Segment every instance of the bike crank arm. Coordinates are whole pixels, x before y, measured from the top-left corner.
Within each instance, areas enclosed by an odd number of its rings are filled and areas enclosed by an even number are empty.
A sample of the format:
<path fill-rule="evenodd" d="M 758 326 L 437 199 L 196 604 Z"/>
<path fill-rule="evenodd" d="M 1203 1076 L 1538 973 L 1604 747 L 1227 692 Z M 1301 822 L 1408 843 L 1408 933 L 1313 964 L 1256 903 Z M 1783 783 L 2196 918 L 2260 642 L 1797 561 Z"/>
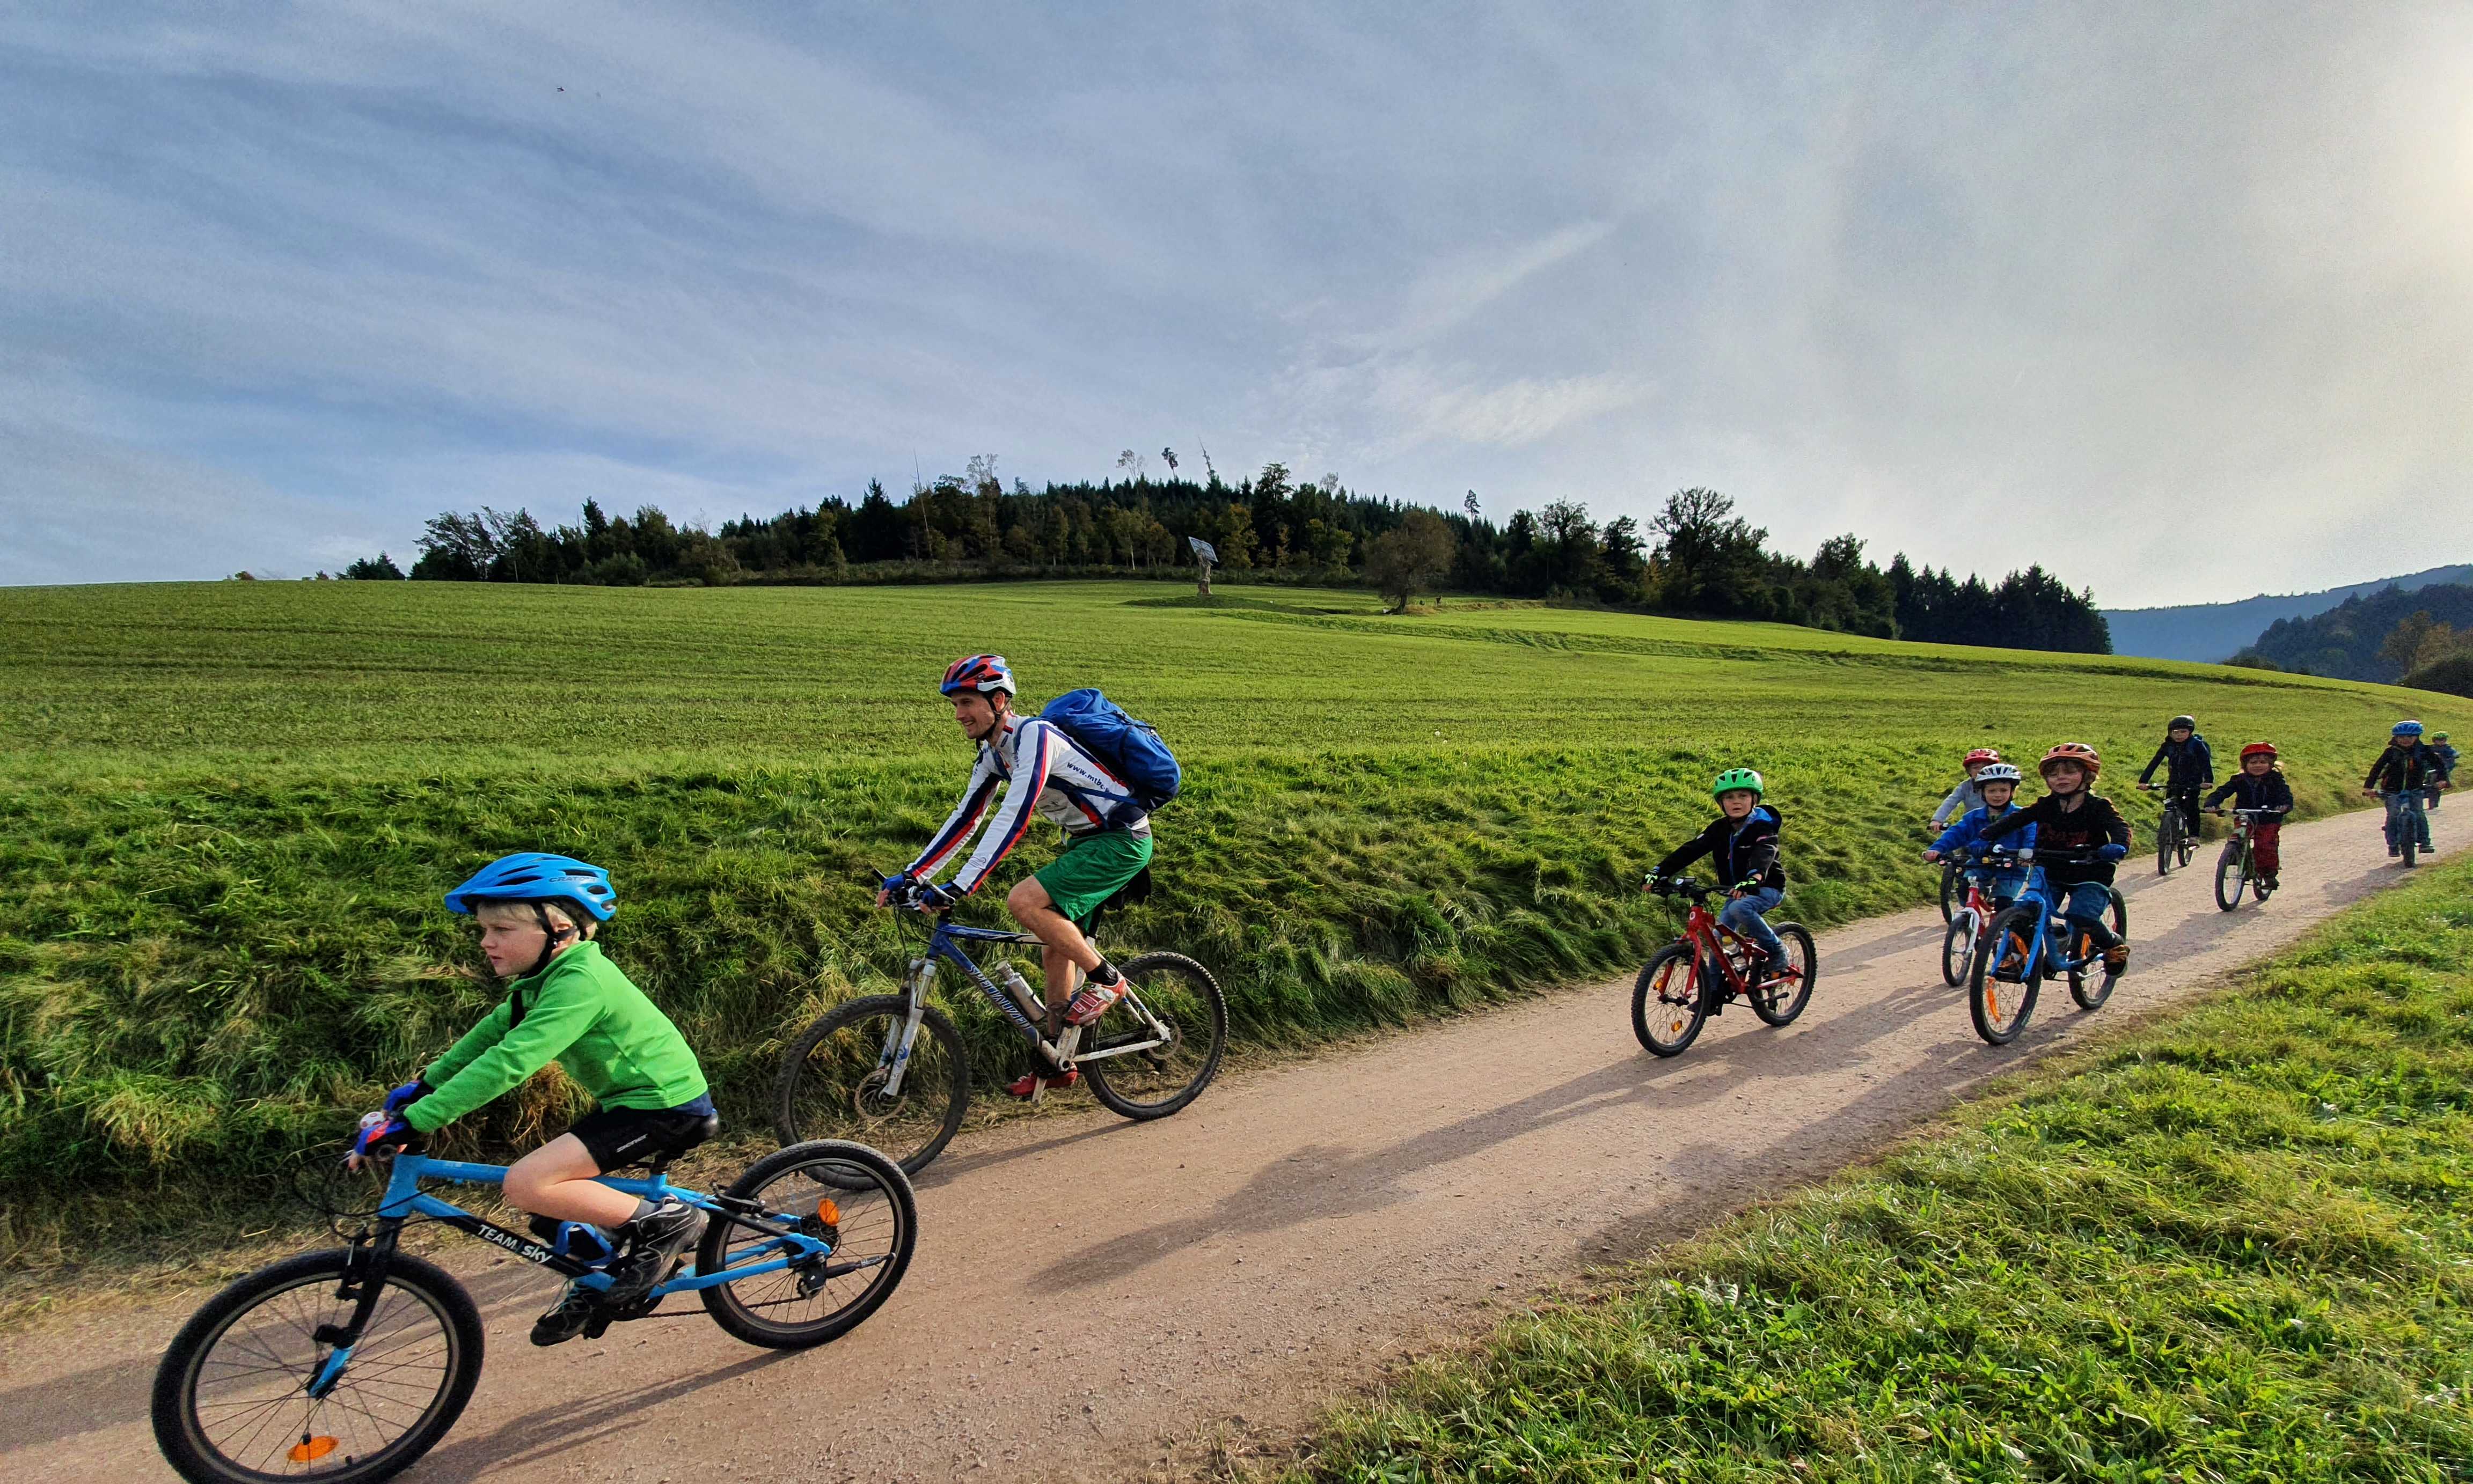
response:
<path fill-rule="evenodd" d="M 1075 1064 L 1079 1065 L 1158 1048 L 1169 1044 L 1167 1038 L 1154 1036 L 1148 1039 L 1133 1039 L 1105 1042 L 1092 1048 L 1079 1051 L 1075 1054 Z"/>

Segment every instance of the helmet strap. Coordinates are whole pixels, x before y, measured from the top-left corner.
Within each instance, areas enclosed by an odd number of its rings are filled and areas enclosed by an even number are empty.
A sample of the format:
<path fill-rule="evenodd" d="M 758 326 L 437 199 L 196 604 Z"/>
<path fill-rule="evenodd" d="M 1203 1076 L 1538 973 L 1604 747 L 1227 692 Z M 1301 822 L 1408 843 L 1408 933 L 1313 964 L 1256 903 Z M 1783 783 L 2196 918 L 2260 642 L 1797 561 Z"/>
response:
<path fill-rule="evenodd" d="M 545 903 L 537 900 L 533 904 L 536 919 L 544 935 L 543 946 L 534 965 L 527 972 L 527 976 L 542 972 L 562 948 L 562 940 L 581 930 L 571 927 L 563 930 L 556 927 L 547 914 Z"/>

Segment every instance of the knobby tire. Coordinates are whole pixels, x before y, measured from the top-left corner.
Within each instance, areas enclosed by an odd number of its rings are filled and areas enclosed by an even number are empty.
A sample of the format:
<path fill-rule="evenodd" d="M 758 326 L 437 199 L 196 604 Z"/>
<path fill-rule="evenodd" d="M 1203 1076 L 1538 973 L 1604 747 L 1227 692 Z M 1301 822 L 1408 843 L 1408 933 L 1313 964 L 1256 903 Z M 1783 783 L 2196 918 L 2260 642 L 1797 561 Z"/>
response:
<path fill-rule="evenodd" d="M 1191 1103 L 1212 1080 L 1224 1051 L 1229 1016 L 1223 993 L 1211 972 L 1192 958 L 1170 952 L 1150 952 L 1117 966 L 1144 1001 L 1176 1034 L 1167 1047 L 1079 1065 L 1094 1098 L 1111 1111 L 1129 1119 L 1147 1120 L 1172 1115 Z M 1087 1044 L 1147 1032 L 1148 1026 L 1132 1010 L 1129 999 L 1120 1001 L 1083 1033 Z"/>
<path fill-rule="evenodd" d="M 1951 988 L 1962 988 L 1967 984 L 1972 958 L 1981 936 L 1981 925 L 1970 909 L 1952 921 L 1945 934 L 1941 962 L 1944 984 Z"/>
<path fill-rule="evenodd" d="M 905 1174 L 917 1174 L 942 1152 L 961 1127 L 970 1102 L 970 1065 L 960 1033 L 947 1013 L 933 1004 L 925 1006 L 899 1099 L 888 1105 L 876 1093 L 883 1080 L 878 1065 L 886 1033 L 909 1014 L 906 996 L 876 995 L 848 1000 L 820 1017 L 785 1049 L 777 1086 L 775 1128 L 785 1146 L 816 1138 L 848 1139 L 879 1150 L 898 1162 Z"/>
<path fill-rule="evenodd" d="M 2030 1022 L 2039 993 L 2043 970 L 2041 952 L 2035 951 L 2036 916 L 2043 908 L 2031 902 L 2006 909 L 1995 918 L 1987 939 L 1976 954 L 1970 971 L 1969 1011 L 1978 1034 L 1986 1042 L 1997 1045 L 2011 1043 Z M 1999 965 L 2014 950 L 2027 958 L 2020 981 L 2012 982 L 1999 979 Z"/>
<path fill-rule="evenodd" d="M 2221 911 L 2234 911 L 2250 880 L 2249 863 L 2238 841 L 2228 843 L 2221 855 L 2215 874 L 2215 900 Z"/>
<path fill-rule="evenodd" d="M 844 1140 L 810 1140 L 775 1151 L 749 1167 L 724 1194 L 761 1203 L 767 1209 L 802 1217 L 811 1234 L 821 1233 L 826 1202 L 840 1220 L 832 1230 L 835 1250 L 806 1272 L 795 1267 L 697 1291 L 719 1328 L 746 1343 L 771 1349 L 803 1350 L 835 1339 L 870 1317 L 898 1287 L 914 1254 L 917 1233 L 916 1199 L 906 1176 L 893 1161 L 871 1147 Z M 718 1272 L 729 1264 L 732 1251 L 754 1249 L 767 1239 L 743 1226 L 708 1217 L 695 1254 L 698 1273 Z M 854 1261 L 868 1264 L 853 1271 L 834 1271 Z"/>
<path fill-rule="evenodd" d="M 1811 934 L 1802 924 L 1790 922 L 1772 924 L 1799 974 L 1793 981 L 1772 980 L 1754 986 L 1747 997 L 1756 1017 L 1774 1028 L 1790 1024 L 1806 1009 L 1817 975 L 1815 945 Z"/>
<path fill-rule="evenodd" d="M 1661 1057 L 1678 1056 L 1693 1042 L 1707 1018 L 1706 993 L 1692 946 L 1678 942 L 1653 955 L 1637 978 L 1632 1003 L 1632 1021 L 1636 1037 L 1645 1048 Z"/>
<path fill-rule="evenodd" d="M 418 1460 L 439 1442 L 468 1405 L 483 1364 L 484 1337 L 480 1316 L 464 1286 L 435 1264 L 399 1251 L 389 1257 L 384 1289 L 345 1375 L 325 1399 L 310 1400 L 304 1388 L 327 1351 L 310 1336 L 318 1323 L 346 1324 L 355 1303 L 334 1297 L 351 1260 L 349 1250 L 332 1249 L 297 1256 L 249 1274 L 218 1292 L 179 1330 L 158 1366 L 152 1392 L 152 1427 L 164 1457 L 190 1484 L 243 1484 L 274 1478 L 303 1478 L 352 1484 L 388 1478 Z M 388 1426 L 388 1414 L 405 1414 L 403 1430 L 382 1443 L 372 1431 Z M 288 1450 L 323 1448 L 319 1457 L 294 1463 Z M 425 1399 L 419 1392 L 433 1368 L 438 1381 Z M 374 1446 L 353 1449 L 347 1441 L 367 1438 Z M 201 1400 L 202 1382 L 218 1394 Z"/>

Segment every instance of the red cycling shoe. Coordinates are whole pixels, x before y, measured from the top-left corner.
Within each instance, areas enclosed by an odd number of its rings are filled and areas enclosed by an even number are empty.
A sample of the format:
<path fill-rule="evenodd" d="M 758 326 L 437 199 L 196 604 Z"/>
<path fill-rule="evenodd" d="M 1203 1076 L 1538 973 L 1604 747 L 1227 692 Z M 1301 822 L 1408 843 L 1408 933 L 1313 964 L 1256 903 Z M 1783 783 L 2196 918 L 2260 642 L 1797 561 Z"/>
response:
<path fill-rule="evenodd" d="M 1027 1073 L 1008 1086 L 1007 1090 L 1010 1095 L 1018 1099 L 1027 1100 L 1042 1087 L 1048 1090 L 1070 1089 L 1078 1084 L 1079 1068 L 1057 1074 Z"/>

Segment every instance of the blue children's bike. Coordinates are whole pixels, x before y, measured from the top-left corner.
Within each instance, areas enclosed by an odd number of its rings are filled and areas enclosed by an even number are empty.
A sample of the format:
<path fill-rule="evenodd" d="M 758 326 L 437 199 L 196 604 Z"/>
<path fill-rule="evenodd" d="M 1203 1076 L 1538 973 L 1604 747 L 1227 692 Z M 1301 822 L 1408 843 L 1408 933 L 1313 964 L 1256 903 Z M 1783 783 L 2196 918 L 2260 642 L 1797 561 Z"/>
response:
<path fill-rule="evenodd" d="M 1103 1106 L 1127 1119 L 1149 1120 L 1178 1113 L 1202 1092 L 1216 1072 L 1228 1032 L 1228 1009 L 1217 981 L 1202 965 L 1182 954 L 1151 951 L 1118 964 L 1128 992 L 1090 1026 L 1045 1027 L 1046 1006 L 1008 962 L 992 978 L 972 957 L 972 947 L 1039 947 L 1030 934 L 968 926 L 937 913 L 925 952 L 908 962 L 901 993 L 852 998 L 829 1010 L 786 1046 L 777 1087 L 776 1129 L 785 1142 L 821 1137 L 861 1138 L 893 1156 L 906 1172 L 916 1175 L 947 1146 L 965 1119 L 971 1088 L 971 1060 L 960 1026 L 928 997 L 943 963 L 955 969 L 1028 1045 L 1027 1065 L 1043 1072 L 1072 1071 Z M 918 905 L 917 883 L 890 884 L 896 908 Z M 1029 1100 L 1039 1101 L 1044 1086 L 1034 1081 Z"/>
<path fill-rule="evenodd" d="M 153 1425 L 163 1455 L 192 1484 L 303 1478 L 359 1482 L 389 1477 L 417 1460 L 444 1437 L 471 1398 L 484 1358 L 481 1318 L 464 1285 L 439 1266 L 397 1246 L 404 1227 L 427 1219 L 466 1232 L 566 1277 L 577 1289 L 606 1292 L 630 1257 L 599 1228 L 535 1217 L 528 1232 L 512 1231 L 428 1192 L 425 1184 L 502 1184 L 507 1168 L 402 1154 L 394 1158 L 381 1196 L 365 1210 L 329 1196 L 324 1204 L 348 1247 L 304 1254 L 253 1272 L 216 1294 L 178 1333 L 159 1365 L 153 1391 Z M 898 1287 L 916 1244 L 916 1211 L 909 1182 L 890 1160 L 864 1145 L 822 1140 L 780 1149 L 755 1163 L 720 1195 L 668 1185 L 666 1162 L 718 1126 L 710 1119 L 697 1137 L 655 1155 L 644 1179 L 603 1176 L 600 1183 L 651 1200 L 673 1194 L 705 1213 L 691 1270 L 668 1272 L 642 1301 L 595 1314 L 585 1334 L 652 1314 L 668 1295 L 693 1291 L 724 1330 L 751 1344 L 786 1350 L 831 1341 L 868 1318 Z"/>
<path fill-rule="evenodd" d="M 2033 849 L 2017 851 L 2018 862 L 2031 865 L 2025 887 L 2015 903 L 1995 917 L 1984 941 L 1974 949 L 1970 969 L 1970 1013 L 1979 1035 L 1989 1043 L 2005 1044 L 2017 1039 L 2031 1018 L 2042 981 L 2050 974 L 2063 974 L 2079 1008 L 2092 1011 L 2107 1001 L 2119 975 L 2105 969 L 2089 934 L 2077 930 L 2060 914 L 2060 900 Z M 2117 939 L 2127 942 L 2125 903 L 2118 890 L 2108 887 L 2110 926 Z M 2077 851 L 2056 856 L 2064 864 L 2092 862 L 2093 851 Z"/>

